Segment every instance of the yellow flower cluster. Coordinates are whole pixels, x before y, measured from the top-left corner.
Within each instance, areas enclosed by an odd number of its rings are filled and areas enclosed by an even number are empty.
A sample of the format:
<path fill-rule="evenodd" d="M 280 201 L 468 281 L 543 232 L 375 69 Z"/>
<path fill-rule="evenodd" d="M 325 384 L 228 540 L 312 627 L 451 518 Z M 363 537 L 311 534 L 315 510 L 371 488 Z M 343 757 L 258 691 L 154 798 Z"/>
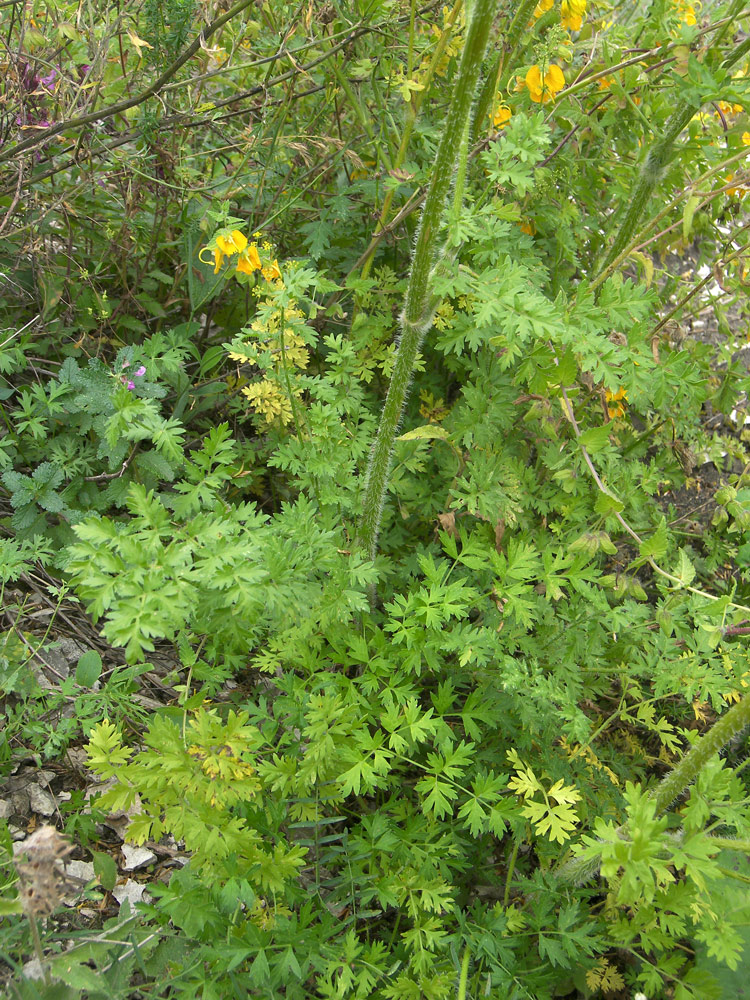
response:
<path fill-rule="evenodd" d="M 265 378 L 242 389 L 242 394 L 248 398 L 255 411 L 265 419 L 266 423 L 270 425 L 278 420 L 284 427 L 292 422 L 293 414 L 289 398 L 279 385 L 269 379 Z"/>
<path fill-rule="evenodd" d="M 565 88 L 565 79 L 562 69 L 555 64 L 550 64 L 543 74 L 539 65 L 532 66 L 527 73 L 524 82 L 529 91 L 531 100 L 537 103 L 547 103 L 555 98 L 558 92 Z"/>
<path fill-rule="evenodd" d="M 306 369 L 309 363 L 309 352 L 302 337 L 287 322 L 304 321 L 304 313 L 294 305 L 288 305 L 284 311 L 284 329 L 281 333 L 281 311 L 273 306 L 273 301 L 269 299 L 260 304 L 259 315 L 264 317 L 253 320 L 250 329 L 260 342 L 258 346 L 253 343 L 248 344 L 240 351 L 234 350 L 229 352 L 229 358 L 241 364 L 257 365 L 260 353 L 265 351 L 270 353 L 273 359 L 273 365 L 260 380 L 242 388 L 241 392 L 250 402 L 256 414 L 263 417 L 267 424 L 279 423 L 285 427 L 293 421 L 292 402 L 284 385 L 283 366 L 301 370 Z M 299 392 L 292 390 L 296 398 Z"/>
<path fill-rule="evenodd" d="M 742 104 L 731 104 L 725 101 L 719 101 L 716 106 L 721 113 L 726 117 L 741 113 L 744 109 Z"/>
<path fill-rule="evenodd" d="M 227 228 L 219 231 L 209 243 L 200 251 L 199 258 L 203 263 L 208 263 L 203 254 L 208 251 L 213 257 L 214 267 L 214 273 L 218 274 L 223 264 L 225 259 L 237 254 L 236 273 L 250 275 L 259 270 L 267 281 L 281 278 L 281 272 L 276 258 L 264 264 L 259 253 L 257 242 L 248 243 L 248 239 L 240 230 Z M 270 244 L 264 244 L 264 249 L 270 249 Z"/>
<path fill-rule="evenodd" d="M 444 35 L 451 31 L 451 36 L 435 69 L 436 74 L 441 77 L 445 75 L 449 66 L 451 58 L 459 57 L 463 49 L 465 22 L 465 8 L 460 10 L 456 23 L 451 26 L 450 18 L 451 10 L 446 6 L 442 9 L 444 27 L 440 28 L 436 25 L 432 25 L 430 30 L 435 37 L 436 45 Z M 426 74 L 432 58 L 431 52 L 425 52 L 419 72 Z"/>

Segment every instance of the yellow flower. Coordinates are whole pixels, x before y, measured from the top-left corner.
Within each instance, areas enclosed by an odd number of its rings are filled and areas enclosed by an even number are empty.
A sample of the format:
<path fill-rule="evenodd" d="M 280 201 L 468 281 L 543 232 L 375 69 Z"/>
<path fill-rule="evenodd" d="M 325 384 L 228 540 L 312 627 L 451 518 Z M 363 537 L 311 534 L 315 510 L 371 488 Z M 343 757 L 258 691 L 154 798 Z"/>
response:
<path fill-rule="evenodd" d="M 743 144 L 746 145 L 750 145 L 750 132 L 746 131 L 742 134 L 741 139 Z"/>
<path fill-rule="evenodd" d="M 695 10 L 693 6 L 682 3 L 680 3 L 678 7 L 679 12 L 685 24 L 689 26 L 693 26 L 697 24 Z"/>
<path fill-rule="evenodd" d="M 265 279 L 270 282 L 272 280 L 281 278 L 281 273 L 278 264 L 278 262 L 275 258 L 270 264 L 262 268 L 262 273 Z"/>
<path fill-rule="evenodd" d="M 748 188 L 741 183 L 739 184 L 734 184 L 727 188 L 727 194 L 731 197 L 738 195 L 741 197 L 748 193 Z M 735 175 L 732 173 L 725 177 L 725 182 L 730 184 L 734 181 Z"/>
<path fill-rule="evenodd" d="M 540 66 L 535 65 L 530 68 L 525 77 L 525 83 L 529 91 L 532 101 L 546 103 L 554 99 L 557 93 L 565 87 L 565 79 L 561 68 L 555 64 L 551 64 L 542 78 Z"/>
<path fill-rule="evenodd" d="M 501 129 L 505 127 L 512 117 L 512 109 L 506 104 L 501 102 L 495 109 L 492 118 L 492 124 L 497 129 Z"/>
<path fill-rule="evenodd" d="M 609 89 L 615 78 L 610 76 L 601 78 L 598 82 L 598 88 L 601 92 Z"/>
<path fill-rule="evenodd" d="M 217 274 L 221 268 L 225 254 L 214 244 L 203 247 L 199 253 L 199 260 L 203 263 L 210 263 L 210 261 L 205 259 L 202 255 L 206 252 L 209 252 L 213 256 L 214 266 L 214 274 Z"/>
<path fill-rule="evenodd" d="M 534 19 L 537 19 L 552 8 L 554 0 L 539 0 L 533 14 Z"/>
<path fill-rule="evenodd" d="M 221 234 L 216 237 L 216 245 L 223 254 L 232 255 L 235 253 L 241 253 L 246 247 L 248 242 L 246 237 L 238 230 L 233 230 L 228 236 Z"/>
<path fill-rule="evenodd" d="M 252 243 L 239 254 L 236 270 L 240 273 L 250 275 L 262 267 L 256 243 Z"/>
<path fill-rule="evenodd" d="M 582 24 L 582 19 L 586 12 L 586 0 L 562 0 L 561 5 L 561 23 L 563 28 L 573 31 L 580 31 Z"/>
<path fill-rule="evenodd" d="M 625 407 L 622 401 L 627 399 L 627 391 L 621 388 L 615 394 L 606 389 L 605 394 L 608 414 L 611 420 L 625 415 Z"/>
<path fill-rule="evenodd" d="M 218 274 L 223 262 L 224 255 L 218 247 L 213 249 L 212 253 L 213 253 L 215 264 L 214 269 L 214 273 Z"/>

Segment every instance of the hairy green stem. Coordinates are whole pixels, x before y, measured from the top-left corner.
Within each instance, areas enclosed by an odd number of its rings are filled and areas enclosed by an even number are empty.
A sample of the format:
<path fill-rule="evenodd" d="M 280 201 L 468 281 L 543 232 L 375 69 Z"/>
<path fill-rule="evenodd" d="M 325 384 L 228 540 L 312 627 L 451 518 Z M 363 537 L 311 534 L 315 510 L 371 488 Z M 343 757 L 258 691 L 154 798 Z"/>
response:
<path fill-rule="evenodd" d="M 686 100 L 681 103 L 667 121 L 661 138 L 654 142 L 642 167 L 626 213 L 599 273 L 606 272 L 630 240 L 661 176 L 673 157 L 675 141 L 692 119 L 700 111 L 701 103 L 694 100 Z M 723 63 L 723 68 L 728 69 L 741 58 L 744 47 L 744 42 Z M 730 15 L 734 14 L 745 0 L 736 0 Z"/>
<path fill-rule="evenodd" d="M 424 81 L 424 89 L 416 93 L 409 108 L 399 147 L 393 167 L 397 169 L 401 167 L 405 159 L 414 126 L 418 117 L 422 102 L 429 91 L 430 85 L 453 32 L 453 26 L 463 5 L 463 0 L 457 0 L 447 17 L 446 22 L 431 60 Z M 366 278 L 369 274 L 374 258 L 374 252 L 377 247 L 378 236 L 384 229 L 387 222 L 395 190 L 391 189 L 386 194 L 370 246 L 366 252 L 362 268 L 361 277 Z"/>
<path fill-rule="evenodd" d="M 463 204 L 468 161 L 470 126 L 471 123 L 467 120 L 464 127 L 458 159 L 453 195 L 453 209 L 458 214 Z"/>
<path fill-rule="evenodd" d="M 394 368 L 369 463 L 358 542 L 371 558 L 375 556 L 394 443 L 408 393 L 417 354 L 423 338 L 432 323 L 435 299 L 431 291 L 431 275 L 435 260 L 435 252 L 446 202 L 453 178 L 466 123 L 469 117 L 497 0 L 476 0 L 467 28 L 466 37 L 454 91 L 437 154 L 430 185 L 420 219 L 401 321 L 401 335 Z"/>
<path fill-rule="evenodd" d="M 470 949 L 468 943 L 464 949 L 461 966 L 459 981 L 458 985 L 457 1000 L 465 1000 L 466 996 L 470 955 Z"/>
<path fill-rule="evenodd" d="M 657 813 L 664 812 L 683 790 L 697 778 L 701 770 L 715 754 L 735 736 L 750 724 L 750 694 L 728 710 L 692 748 L 669 774 L 661 781 L 654 795 Z"/>
<path fill-rule="evenodd" d="M 653 794 L 657 814 L 664 812 L 699 775 L 704 766 L 733 738 L 750 725 L 750 694 L 746 696 L 727 711 L 695 744 L 676 766 L 659 784 Z M 558 869 L 558 878 L 565 883 L 579 884 L 596 875 L 600 865 L 599 859 L 586 858 L 569 861 Z M 618 832 L 627 832 L 627 823 L 618 827 Z"/>
<path fill-rule="evenodd" d="M 629 206 L 618 232 L 601 269 L 606 271 L 611 263 L 616 259 L 635 231 L 642 214 L 664 169 L 671 159 L 675 141 L 699 109 L 694 102 L 688 102 L 677 109 L 666 123 L 664 134 L 650 149 L 642 168 L 631 197 Z"/>
<path fill-rule="evenodd" d="M 516 12 L 507 29 L 503 46 L 495 60 L 491 72 L 487 77 L 478 98 L 472 123 L 471 138 L 475 140 L 488 117 L 491 104 L 500 85 L 501 76 L 507 78 L 509 69 L 513 64 L 515 54 L 523 32 L 531 19 L 538 0 L 520 0 Z"/>

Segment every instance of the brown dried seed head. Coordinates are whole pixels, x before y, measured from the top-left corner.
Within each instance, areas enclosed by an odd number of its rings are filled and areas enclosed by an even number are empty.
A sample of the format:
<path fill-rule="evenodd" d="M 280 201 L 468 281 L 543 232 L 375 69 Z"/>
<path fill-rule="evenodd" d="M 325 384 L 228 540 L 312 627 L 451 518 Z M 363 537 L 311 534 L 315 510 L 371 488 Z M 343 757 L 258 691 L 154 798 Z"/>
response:
<path fill-rule="evenodd" d="M 57 863 L 73 851 L 74 847 L 67 842 L 53 826 L 43 826 L 15 848 L 18 854 L 15 864 L 20 879 L 19 897 L 26 912 L 33 915 L 47 915 L 53 912 L 62 897 L 65 887 L 65 878 Z"/>

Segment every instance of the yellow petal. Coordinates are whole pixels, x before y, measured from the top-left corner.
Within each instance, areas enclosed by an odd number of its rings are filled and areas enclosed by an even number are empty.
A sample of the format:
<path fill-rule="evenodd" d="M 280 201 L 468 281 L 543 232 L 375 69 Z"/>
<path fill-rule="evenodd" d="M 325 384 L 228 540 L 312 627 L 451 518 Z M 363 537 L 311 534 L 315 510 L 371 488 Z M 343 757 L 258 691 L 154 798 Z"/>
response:
<path fill-rule="evenodd" d="M 541 74 L 540 69 L 538 65 L 533 65 L 528 71 L 525 78 L 526 85 L 530 91 L 536 91 L 541 92 L 542 87 Z"/>
<path fill-rule="evenodd" d="M 247 238 L 238 230 L 234 230 L 228 235 L 220 234 L 216 239 L 216 244 L 224 254 L 229 255 L 243 251 L 247 245 Z"/>
<path fill-rule="evenodd" d="M 238 258 L 237 267 L 238 272 L 250 275 L 255 271 L 261 269 L 261 263 L 256 244 L 254 242 L 243 251 Z"/>
<path fill-rule="evenodd" d="M 222 235 L 216 236 L 216 243 L 222 253 L 229 255 L 233 252 L 231 241 L 226 237 Z"/>
<path fill-rule="evenodd" d="M 238 230 L 233 230 L 230 237 L 236 252 L 241 252 L 246 248 L 248 241 L 244 234 Z"/>
<path fill-rule="evenodd" d="M 220 270 L 224 256 L 221 250 L 216 247 L 207 246 L 202 248 L 199 254 L 199 260 L 203 263 L 210 263 L 210 261 L 205 259 L 203 255 L 207 252 L 213 256 L 214 264 L 214 273 L 216 274 Z"/>
<path fill-rule="evenodd" d="M 265 279 L 269 281 L 276 279 L 281 278 L 281 273 L 278 265 L 278 261 L 274 260 L 271 264 L 262 269 L 262 273 Z"/>
<path fill-rule="evenodd" d="M 562 69 L 555 64 L 551 64 L 545 76 L 545 86 L 554 94 L 561 90 L 565 87 L 565 78 Z"/>
<path fill-rule="evenodd" d="M 508 122 L 512 116 L 512 112 L 509 106 L 505 103 L 498 105 L 494 112 L 492 121 L 495 128 L 503 128 Z"/>

